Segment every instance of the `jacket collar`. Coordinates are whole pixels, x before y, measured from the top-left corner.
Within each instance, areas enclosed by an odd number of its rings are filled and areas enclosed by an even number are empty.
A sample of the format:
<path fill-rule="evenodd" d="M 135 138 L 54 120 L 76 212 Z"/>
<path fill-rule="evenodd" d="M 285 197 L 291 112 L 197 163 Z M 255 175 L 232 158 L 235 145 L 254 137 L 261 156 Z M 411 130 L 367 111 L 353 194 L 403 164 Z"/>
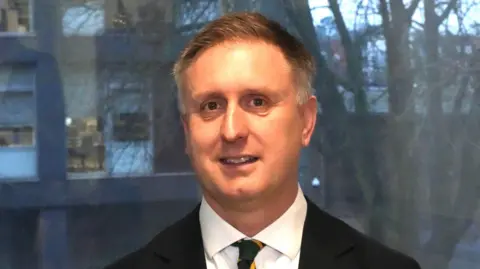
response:
<path fill-rule="evenodd" d="M 199 204 L 192 212 L 175 224 L 166 229 L 154 238 L 146 247 L 149 251 L 153 251 L 159 263 L 164 267 L 158 266 L 158 268 L 169 268 L 182 269 L 193 268 L 206 269 L 206 265 L 199 220 Z"/>
<path fill-rule="evenodd" d="M 319 264 L 323 269 L 344 269 L 355 268 L 355 262 L 351 254 L 355 248 L 353 230 L 346 224 L 321 210 L 312 202 L 307 197 L 307 212 L 302 239 L 301 248 L 299 269 L 309 269 L 318 268 Z M 199 220 L 199 212 L 200 204 L 193 211 L 184 218 L 155 237 L 146 247 L 149 251 L 153 251 L 158 260 L 158 264 L 164 266 L 163 268 L 182 269 L 193 268 L 206 269 L 205 257 Z"/>
<path fill-rule="evenodd" d="M 318 268 L 319 264 L 323 269 L 344 269 L 355 268 L 355 262 L 352 255 L 348 255 L 355 249 L 354 238 L 352 234 L 352 229 L 346 224 L 323 211 L 307 198 L 307 215 L 305 223 L 300 256 L 300 261 L 299 268 L 303 269 Z"/>

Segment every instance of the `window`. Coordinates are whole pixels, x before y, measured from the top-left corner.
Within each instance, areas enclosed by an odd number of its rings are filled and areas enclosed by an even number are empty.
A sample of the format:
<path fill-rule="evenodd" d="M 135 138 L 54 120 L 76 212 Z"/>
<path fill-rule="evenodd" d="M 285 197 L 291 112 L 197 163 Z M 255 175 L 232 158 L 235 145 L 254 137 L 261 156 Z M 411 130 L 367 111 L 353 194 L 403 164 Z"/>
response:
<path fill-rule="evenodd" d="M 152 22 L 170 23 L 173 19 L 171 11 L 175 1 L 170 0 L 166 1 L 138 0 L 91 0 L 87 1 L 72 0 L 63 2 L 63 14 L 62 25 L 64 35 L 70 36 L 75 35 L 81 36 L 100 35 L 106 33 L 115 34 L 135 31 L 138 33 L 153 32 L 161 30 L 162 26 L 158 25 L 153 28 Z"/>
<path fill-rule="evenodd" d="M 131 113 L 121 113 L 114 115 L 113 124 L 113 139 L 116 141 L 147 141 L 150 137 L 149 133 L 150 133 L 149 127 L 150 125 L 150 121 L 149 116 L 145 113 L 133 112 Z"/>
<path fill-rule="evenodd" d="M 99 102 L 103 108 L 102 116 L 105 120 L 104 128 L 106 151 L 106 159 L 109 170 L 109 172 L 115 175 L 126 174 L 147 175 L 153 173 L 153 142 L 152 138 L 153 126 L 151 118 L 151 89 L 148 85 L 149 77 L 140 69 L 135 65 L 127 62 L 124 66 L 120 67 L 116 66 L 106 66 L 102 71 L 102 85 Z"/>
<path fill-rule="evenodd" d="M 146 243 L 162 229 L 182 217 L 197 205 L 201 195 L 185 149 L 185 137 L 177 108 L 176 89 L 171 73 L 173 63 L 183 47 L 205 24 L 228 11 L 256 10 L 278 21 L 307 44 L 318 64 L 315 87 L 319 111 L 315 132 L 309 145 L 301 153 L 298 181 L 304 193 L 315 203 L 360 231 L 393 248 L 414 256 L 424 269 L 448 269 L 480 268 L 480 127 L 480 7 L 475 0 L 438 0 L 434 11 L 439 15 L 451 3 L 455 6 L 438 28 L 438 47 L 426 48 L 426 38 L 435 32 L 425 32 L 425 1 L 386 0 L 390 27 L 384 30 L 379 1 L 348 0 L 0 0 L 0 269 L 66 269 L 101 268 Z M 338 4 L 342 18 L 332 12 L 331 4 Z M 458 45 L 464 46 L 464 53 L 457 53 Z"/>
<path fill-rule="evenodd" d="M 72 0 L 70 1 L 64 1 L 63 6 L 63 13 L 62 24 L 63 34 L 67 36 L 75 35 L 86 36 L 99 34 L 103 32 L 104 28 L 104 18 L 103 1 L 84 1 Z"/>
<path fill-rule="evenodd" d="M 64 97 L 66 104 L 66 114 L 65 121 L 67 132 L 68 172 L 88 172 L 101 171 L 104 169 L 103 144 L 103 135 L 101 131 L 101 122 L 98 117 L 96 99 L 97 79 L 94 72 L 96 70 L 83 66 L 66 66 L 63 73 Z"/>
<path fill-rule="evenodd" d="M 31 7 L 30 0 L 0 0 L 0 32 L 19 33 L 31 32 L 31 21 L 32 23 L 31 14 Z"/>
<path fill-rule="evenodd" d="M 159 136 L 152 119 L 152 93 L 151 78 L 148 71 L 142 70 L 136 66 L 126 63 L 122 65 L 74 66 L 65 67 L 64 84 L 64 92 L 67 110 L 66 122 L 68 133 L 68 169 L 72 178 L 136 175 L 148 175 L 161 172 L 162 168 L 157 168 L 155 152 L 160 149 Z M 162 167 L 167 167 L 163 161 L 159 161 Z M 166 85 L 159 83 L 160 87 Z M 173 139 L 167 137 L 167 141 Z"/>
<path fill-rule="evenodd" d="M 14 65 L 8 66 L 0 66 L 0 178 L 6 178 L 10 177 L 14 178 L 31 177 L 35 176 L 35 157 L 34 138 L 35 112 L 34 87 L 34 67 L 30 66 Z M 16 165 L 11 165 L 13 161 Z"/>
<path fill-rule="evenodd" d="M 473 49 L 472 51 L 472 49 L 473 45 L 466 45 L 465 48 L 465 53 L 468 54 L 472 54 Z"/>
<path fill-rule="evenodd" d="M 0 147 L 13 146 L 32 146 L 34 142 L 33 135 L 34 117 L 35 113 L 34 90 L 34 67 L 26 66 L 0 66 L 0 142 Z"/>
<path fill-rule="evenodd" d="M 7 146 L 22 145 L 31 145 L 33 142 L 34 137 L 33 136 L 33 128 L 31 127 L 3 127 L 1 128 L 0 129 L 0 148 L 1 146 L 5 147 Z"/>
<path fill-rule="evenodd" d="M 20 145 L 27 146 L 33 145 L 33 134 L 32 136 L 34 117 L 33 119 L 34 111 L 33 95 L 32 92 L 5 92 L 1 98 L 0 103 L 0 131 L 2 132 L 4 137 L 10 146 Z M 28 132 L 29 136 L 25 136 Z M 30 139 L 26 138 L 30 136 Z"/>

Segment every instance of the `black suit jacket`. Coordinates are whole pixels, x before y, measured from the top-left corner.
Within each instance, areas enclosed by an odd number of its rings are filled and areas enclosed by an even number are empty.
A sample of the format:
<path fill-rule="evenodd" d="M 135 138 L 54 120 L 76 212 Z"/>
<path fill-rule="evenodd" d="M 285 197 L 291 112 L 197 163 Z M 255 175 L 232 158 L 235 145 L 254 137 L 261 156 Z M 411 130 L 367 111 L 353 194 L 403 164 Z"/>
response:
<path fill-rule="evenodd" d="M 307 199 L 308 203 L 307 214 L 301 246 L 299 269 L 312 269 L 316 268 L 327 269 L 418 269 L 421 268 L 415 260 L 396 251 L 388 248 L 358 232 L 340 220 L 328 215 Z M 180 221 L 169 227 L 155 237 L 152 241 L 142 248 L 124 257 L 104 269 L 206 269 L 206 265 L 199 220 L 199 205 L 192 212 Z"/>

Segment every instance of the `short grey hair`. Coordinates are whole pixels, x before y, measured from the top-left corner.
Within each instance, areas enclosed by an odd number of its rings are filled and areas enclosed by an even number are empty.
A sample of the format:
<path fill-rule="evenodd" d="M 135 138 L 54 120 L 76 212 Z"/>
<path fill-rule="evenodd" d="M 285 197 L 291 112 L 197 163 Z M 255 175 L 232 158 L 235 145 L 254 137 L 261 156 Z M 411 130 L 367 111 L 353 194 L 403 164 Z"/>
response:
<path fill-rule="evenodd" d="M 179 111 L 183 114 L 187 111 L 183 102 L 183 94 L 185 89 L 184 76 L 185 71 L 199 56 L 202 52 L 219 44 L 231 41 L 262 41 L 275 46 L 281 50 L 292 68 L 294 75 L 295 82 L 298 88 L 297 101 L 300 104 L 304 104 L 314 93 L 312 86 L 316 71 L 314 58 L 299 40 L 292 35 L 283 27 L 278 23 L 269 19 L 257 12 L 239 12 L 225 15 L 209 23 L 189 42 L 181 53 L 174 65 L 173 72 L 174 78 L 178 89 L 177 94 Z"/>

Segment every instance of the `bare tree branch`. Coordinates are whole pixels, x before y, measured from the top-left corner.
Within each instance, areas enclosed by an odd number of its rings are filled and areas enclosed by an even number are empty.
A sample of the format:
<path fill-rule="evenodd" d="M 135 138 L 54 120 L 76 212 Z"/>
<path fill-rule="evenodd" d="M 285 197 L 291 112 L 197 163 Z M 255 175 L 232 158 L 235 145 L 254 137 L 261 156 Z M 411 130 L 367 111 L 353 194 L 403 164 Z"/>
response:
<path fill-rule="evenodd" d="M 454 105 L 453 110 L 454 114 L 460 114 L 461 108 L 462 103 L 466 94 L 468 86 L 470 80 L 470 76 L 468 75 L 464 75 L 461 80 L 460 85 L 458 92 L 455 97 Z"/>
<path fill-rule="evenodd" d="M 375 37 L 381 34 L 382 32 L 382 30 L 380 26 L 374 25 L 369 25 L 363 32 L 357 33 L 356 34 L 354 40 L 355 38 L 355 45 L 361 45 L 365 44 L 367 38 L 370 37 L 374 36 Z"/>
<path fill-rule="evenodd" d="M 201 23 L 196 22 L 198 23 L 193 23 L 185 25 L 178 27 L 177 26 L 177 31 L 181 33 L 184 32 L 188 32 L 193 30 L 197 30 L 200 29 L 208 23 L 206 22 L 199 22 Z"/>
<path fill-rule="evenodd" d="M 212 2 L 209 1 L 201 11 L 194 19 L 193 21 L 198 22 L 210 7 L 211 7 L 212 3 Z"/>
<path fill-rule="evenodd" d="M 352 51 L 353 47 L 353 43 L 351 38 L 349 34 L 348 28 L 347 28 L 342 14 L 340 10 L 339 5 L 337 0 L 328 0 L 330 7 L 331 10 L 334 16 L 335 23 L 343 45 L 345 50 L 347 53 Z"/>
<path fill-rule="evenodd" d="M 447 6 L 443 12 L 442 13 L 442 14 L 437 17 L 437 24 L 439 25 L 447 18 L 454 7 L 456 7 L 458 0 L 450 0 Z"/>
<path fill-rule="evenodd" d="M 391 33 L 390 32 L 389 29 L 391 29 L 391 21 L 390 16 L 388 10 L 388 6 L 386 0 L 380 0 L 380 4 L 379 2 L 380 8 L 380 13 L 382 18 L 382 22 L 385 34 L 388 39 L 387 34 Z"/>
<path fill-rule="evenodd" d="M 406 10 L 406 19 L 407 17 L 410 21 L 412 17 L 420 2 L 420 0 L 413 0 L 409 7 Z"/>
<path fill-rule="evenodd" d="M 412 20 L 412 23 L 422 28 L 424 28 L 425 25 L 424 24 L 419 22 L 415 20 Z"/>
<path fill-rule="evenodd" d="M 471 79 L 475 77 L 475 72 L 474 68 L 475 68 L 476 61 L 475 57 L 472 57 L 467 63 L 465 72 L 462 72 L 459 89 L 455 97 L 454 105 L 453 110 L 454 114 L 460 114 L 461 110 L 461 106 L 467 93 L 468 87 L 470 83 Z M 462 53 L 465 55 L 465 52 Z"/>

